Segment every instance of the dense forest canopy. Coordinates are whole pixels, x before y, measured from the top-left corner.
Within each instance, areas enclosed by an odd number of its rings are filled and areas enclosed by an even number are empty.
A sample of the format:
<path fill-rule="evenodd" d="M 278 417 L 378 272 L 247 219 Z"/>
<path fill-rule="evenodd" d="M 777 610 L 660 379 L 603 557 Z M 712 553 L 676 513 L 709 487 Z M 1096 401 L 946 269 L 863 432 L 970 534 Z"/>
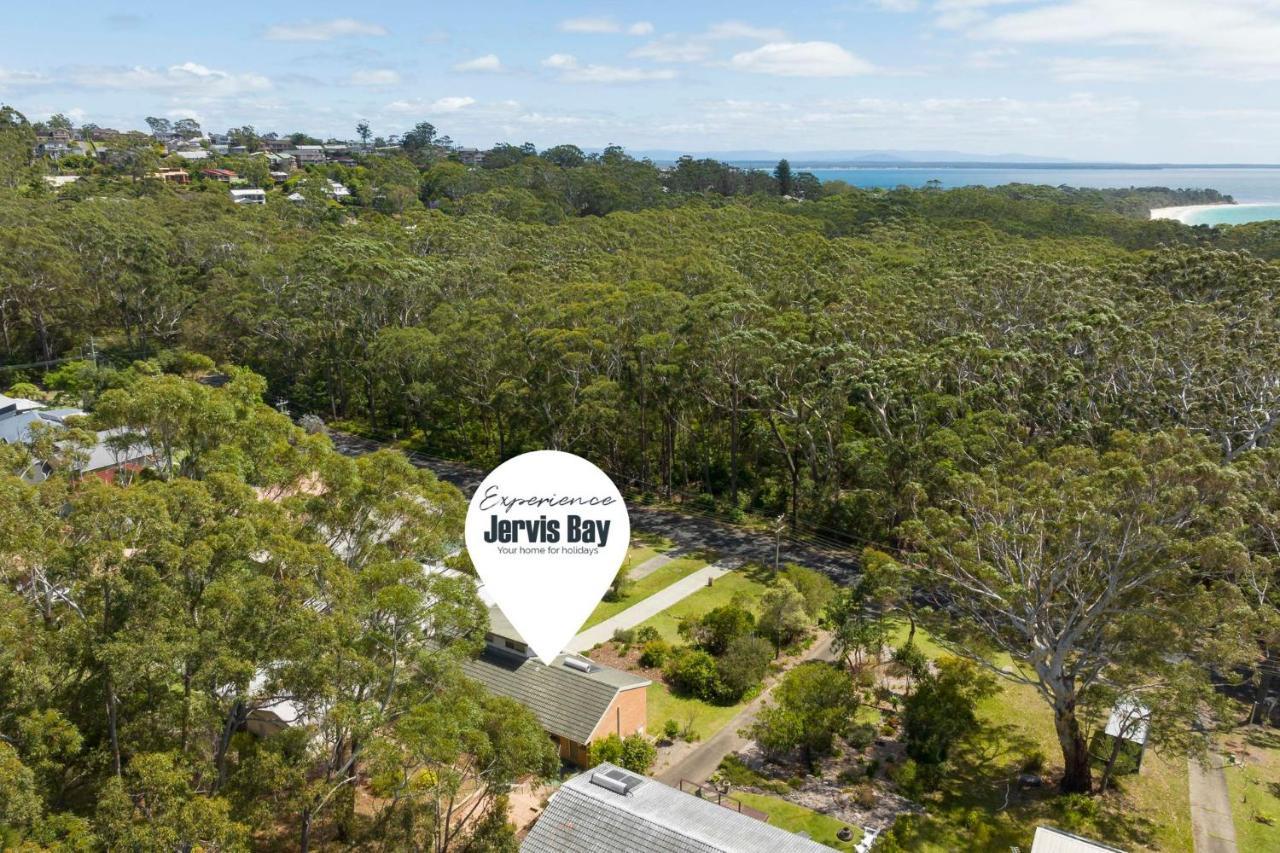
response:
<path fill-rule="evenodd" d="M 178 465 L 131 487 L 0 481 L 0 548 L 7 556 L 0 636 L 40 638 L 34 663 L 0 643 L 0 790 L 0 821 L 129 847 L 140 822 L 138 791 L 163 791 L 185 806 L 166 817 L 177 839 L 204 825 L 229 847 L 288 813 L 288 832 L 306 834 L 316 814 L 339 837 L 355 837 L 350 790 L 334 795 L 354 763 L 368 762 L 391 803 L 379 833 L 436 833 L 435 850 L 458 846 L 440 811 L 463 786 L 501 786 L 550 762 L 535 723 L 460 679 L 454 665 L 483 633 L 471 590 L 415 575 L 412 560 L 440 557 L 455 539 L 459 496 L 388 456 L 346 461 L 259 402 L 263 399 L 485 466 L 538 447 L 572 451 L 598 462 L 636 495 L 691 500 L 730 516 L 779 516 L 855 547 L 871 543 L 921 571 L 935 593 L 925 614 L 955 619 L 952 641 L 980 658 L 1007 651 L 1055 709 L 1072 791 L 1090 789 L 1076 714 L 1159 671 L 1153 695 L 1208 698 L 1207 664 L 1230 668 L 1271 653 L 1274 619 L 1276 423 L 1280 423 L 1280 223 L 1210 229 L 1145 218 L 1149 205 L 1219 199 L 1216 192 L 1035 187 L 863 190 L 685 158 L 667 171 L 621 152 L 500 146 L 482 168 L 463 164 L 431 138 L 290 178 L 305 200 L 239 207 L 212 181 L 177 187 L 146 177 L 162 157 L 141 141 L 128 159 L 86 164 L 81 181 L 53 192 L 28 154 L 31 128 L 7 113 L 0 140 L 0 390 L 29 381 L 90 409 L 99 426 L 167 433 L 183 443 Z M 1100 605 L 1088 618 L 1045 605 L 1041 622 L 1002 624 L 969 593 L 1025 607 L 1030 576 L 1013 556 L 1030 540 L 1077 568 L 1067 591 L 1095 591 Z M 230 739 L 255 672 L 311 704 L 328 751 L 283 738 L 263 747 Z M 1143 520 L 1141 555 L 1104 566 L 1080 544 L 1085 521 L 1104 544 L 1132 542 L 1115 517 Z M 180 377 L 195 354 L 249 368 L 215 391 Z M 1183 655 L 1166 668 L 1148 642 L 1162 620 L 1182 620 L 1160 649 Z M 369 538 L 370 515 L 404 520 L 389 542 Z M 345 204 L 310 190 L 325 177 L 352 188 Z M 339 532 L 364 540 L 345 560 L 324 545 Z M 414 656 L 411 673 L 387 657 L 387 637 Z M 1209 643 L 1199 630 L 1210 617 L 1231 624 Z M 467 755 L 438 742 L 437 730 L 457 731 Z M 313 758 L 325 764 L 327 786 L 300 770 Z M 65 585 L 84 595 L 63 607 L 53 600 Z M 288 495 L 281 502 L 255 500 L 254 488 Z M 500 827 L 477 819 L 468 830 L 499 835 Z M 469 759 L 510 755 L 479 770 Z M 405 768 L 436 767 L 425 782 Z"/>

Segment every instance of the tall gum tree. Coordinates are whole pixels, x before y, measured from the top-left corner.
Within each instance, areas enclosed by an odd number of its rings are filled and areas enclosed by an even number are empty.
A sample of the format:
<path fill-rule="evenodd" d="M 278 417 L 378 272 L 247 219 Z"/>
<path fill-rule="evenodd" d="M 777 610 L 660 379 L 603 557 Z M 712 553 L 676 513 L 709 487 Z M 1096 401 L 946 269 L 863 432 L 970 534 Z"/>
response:
<path fill-rule="evenodd" d="M 1158 696 L 1172 689 L 1203 692 L 1213 670 L 1224 672 L 1247 655 L 1248 610 L 1228 580 L 1244 549 L 1227 533 L 1237 528 L 1238 477 L 1219 464 L 1220 451 L 1208 441 L 1177 433 L 1141 437 L 1120 433 L 1107 451 L 1069 446 L 1054 451 L 1042 460 L 1028 456 L 1002 470 L 989 468 L 953 479 L 950 498 L 904 526 L 905 538 L 915 546 L 920 586 L 932 603 L 924 618 L 945 644 L 1009 680 L 1033 686 L 1052 710 L 1064 763 L 1063 792 L 1090 792 L 1093 782 L 1084 713 L 1095 695 Z M 1165 701 L 1156 710 L 1168 716 L 1180 707 L 1192 726 L 1197 704 Z"/>

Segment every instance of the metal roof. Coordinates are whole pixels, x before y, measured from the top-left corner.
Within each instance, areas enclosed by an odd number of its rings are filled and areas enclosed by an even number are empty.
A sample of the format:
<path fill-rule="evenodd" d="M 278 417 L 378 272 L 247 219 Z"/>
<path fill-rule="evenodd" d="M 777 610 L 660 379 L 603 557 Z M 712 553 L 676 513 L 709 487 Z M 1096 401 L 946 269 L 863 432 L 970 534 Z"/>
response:
<path fill-rule="evenodd" d="M 1122 700 L 1114 706 L 1105 729 L 1107 735 L 1136 743 L 1144 746 L 1147 738 L 1151 713 L 1149 708 L 1132 700 Z"/>
<path fill-rule="evenodd" d="M 817 853 L 833 849 L 646 777 L 623 794 L 592 782 L 592 775 L 618 770 L 607 762 L 566 782 L 553 796 L 521 845 L 521 853 L 629 853 L 633 851 L 661 851 L 675 853 L 774 853 L 778 851 Z"/>
<path fill-rule="evenodd" d="M 1060 830 L 1044 826 L 1037 826 L 1030 853 L 1124 853 L 1118 849 Z"/>
<path fill-rule="evenodd" d="M 620 691 L 648 687 L 650 680 L 594 663 L 589 673 L 566 666 L 564 654 L 547 666 L 536 659 L 487 647 L 480 657 L 463 662 L 462 667 L 466 675 L 482 683 L 490 692 L 515 699 L 532 711 L 547 732 L 585 745 Z"/>

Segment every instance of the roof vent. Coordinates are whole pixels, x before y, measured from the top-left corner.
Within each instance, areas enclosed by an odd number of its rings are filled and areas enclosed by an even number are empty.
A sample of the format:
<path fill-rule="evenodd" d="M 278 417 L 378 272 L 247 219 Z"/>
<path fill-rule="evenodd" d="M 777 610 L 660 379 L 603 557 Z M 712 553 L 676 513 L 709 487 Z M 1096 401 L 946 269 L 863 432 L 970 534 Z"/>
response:
<path fill-rule="evenodd" d="M 585 659 L 574 657 L 566 657 L 564 661 L 564 666 L 586 673 L 590 673 L 593 669 L 591 661 Z"/>
<path fill-rule="evenodd" d="M 604 771 L 597 771 L 592 774 L 590 781 L 594 784 L 620 795 L 627 795 L 644 781 L 642 778 L 629 773 L 619 768 L 612 768 Z"/>

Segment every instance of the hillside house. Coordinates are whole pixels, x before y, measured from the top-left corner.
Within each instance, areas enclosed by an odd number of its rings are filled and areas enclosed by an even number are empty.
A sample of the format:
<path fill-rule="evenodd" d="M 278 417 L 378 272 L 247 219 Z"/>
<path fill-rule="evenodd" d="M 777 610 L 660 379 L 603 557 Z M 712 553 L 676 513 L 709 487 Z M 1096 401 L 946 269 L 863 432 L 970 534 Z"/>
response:
<path fill-rule="evenodd" d="M 621 737 L 644 732 L 647 719 L 647 679 L 572 655 L 561 655 L 548 666 L 537 659 L 497 606 L 490 608 L 490 629 L 486 636 L 486 647 L 480 657 L 463 663 L 464 673 L 482 684 L 492 693 L 517 700 L 533 712 L 556 745 L 562 759 L 576 765 L 587 766 L 590 744 L 613 733 Z"/>
<path fill-rule="evenodd" d="M 258 205 L 264 205 L 267 203 L 265 190 L 259 188 L 243 188 L 239 189 L 232 189 L 229 191 L 231 199 L 235 204 Z"/>

